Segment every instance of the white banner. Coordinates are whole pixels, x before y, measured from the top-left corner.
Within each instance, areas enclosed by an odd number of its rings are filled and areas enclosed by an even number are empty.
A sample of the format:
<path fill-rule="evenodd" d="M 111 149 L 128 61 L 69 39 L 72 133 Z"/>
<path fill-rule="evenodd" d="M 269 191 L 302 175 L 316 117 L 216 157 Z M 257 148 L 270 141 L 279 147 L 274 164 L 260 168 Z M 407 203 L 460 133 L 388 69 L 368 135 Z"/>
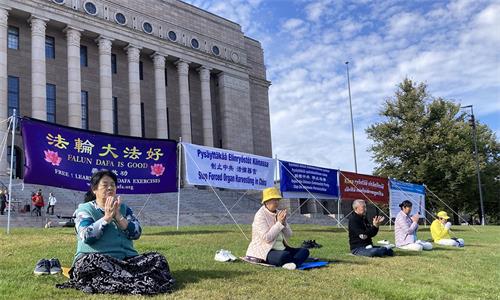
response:
<path fill-rule="evenodd" d="M 401 210 L 399 204 L 405 200 L 409 200 L 413 204 L 411 213 L 410 211 L 410 216 L 419 213 L 421 218 L 425 217 L 426 210 L 425 205 L 425 189 L 423 185 L 419 185 L 411 183 L 399 181 L 392 179 L 390 181 L 390 214 L 391 218 L 395 218 Z"/>
<path fill-rule="evenodd" d="M 274 185 L 274 176 L 275 164 L 273 159 L 265 157 L 222 149 L 208 147 L 185 143 L 182 143 L 184 153 L 187 183 L 193 185 L 203 185 L 230 189 L 249 190 L 261 190 Z"/>

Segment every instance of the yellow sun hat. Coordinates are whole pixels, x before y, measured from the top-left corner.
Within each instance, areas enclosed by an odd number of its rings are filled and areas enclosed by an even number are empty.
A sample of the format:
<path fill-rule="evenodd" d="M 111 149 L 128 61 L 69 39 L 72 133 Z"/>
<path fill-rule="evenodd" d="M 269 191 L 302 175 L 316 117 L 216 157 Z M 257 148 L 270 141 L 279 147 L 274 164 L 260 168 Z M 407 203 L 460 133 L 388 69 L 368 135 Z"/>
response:
<path fill-rule="evenodd" d="M 264 204 L 264 202 L 274 199 L 280 200 L 282 197 L 278 188 L 274 187 L 270 187 L 263 190 L 263 195 L 262 202 L 260 203 Z"/>
<path fill-rule="evenodd" d="M 450 218 L 447 214 L 447 212 L 443 211 L 439 211 L 441 212 L 438 212 L 437 216 L 440 218 L 446 219 L 446 220 Z"/>

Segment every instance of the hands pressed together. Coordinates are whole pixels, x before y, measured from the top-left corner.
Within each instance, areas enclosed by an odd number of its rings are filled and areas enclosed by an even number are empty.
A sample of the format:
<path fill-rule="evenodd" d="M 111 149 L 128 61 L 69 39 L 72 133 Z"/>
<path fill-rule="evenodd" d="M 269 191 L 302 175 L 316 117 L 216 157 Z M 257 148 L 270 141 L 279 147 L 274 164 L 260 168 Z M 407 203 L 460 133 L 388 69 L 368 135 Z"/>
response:
<path fill-rule="evenodd" d="M 286 223 L 287 213 L 287 209 L 282 209 L 284 210 L 279 211 L 277 215 L 277 221 L 283 224 L 284 226 Z"/>
<path fill-rule="evenodd" d="M 105 215 L 104 214 L 104 219 L 107 223 L 111 222 L 114 218 L 118 223 L 123 217 L 120 212 L 120 208 L 121 202 L 120 197 L 112 196 L 107 196 L 104 209 Z"/>

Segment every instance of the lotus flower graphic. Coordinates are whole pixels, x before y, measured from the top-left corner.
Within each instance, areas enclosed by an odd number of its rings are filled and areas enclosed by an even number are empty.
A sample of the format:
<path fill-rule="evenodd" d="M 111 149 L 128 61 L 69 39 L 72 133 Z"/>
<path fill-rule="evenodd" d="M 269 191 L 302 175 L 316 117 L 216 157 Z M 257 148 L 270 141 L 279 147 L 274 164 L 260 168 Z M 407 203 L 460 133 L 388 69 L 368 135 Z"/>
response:
<path fill-rule="evenodd" d="M 53 151 L 49 150 L 44 150 L 45 156 L 45 161 L 50 163 L 54 166 L 59 166 L 59 165 L 62 160 L 62 158 L 58 156 L 58 152 Z"/>
<path fill-rule="evenodd" d="M 157 176 L 157 177 L 163 175 L 163 174 L 165 170 L 165 166 L 164 168 L 163 164 L 154 164 L 152 165 L 151 166 L 151 174 Z"/>

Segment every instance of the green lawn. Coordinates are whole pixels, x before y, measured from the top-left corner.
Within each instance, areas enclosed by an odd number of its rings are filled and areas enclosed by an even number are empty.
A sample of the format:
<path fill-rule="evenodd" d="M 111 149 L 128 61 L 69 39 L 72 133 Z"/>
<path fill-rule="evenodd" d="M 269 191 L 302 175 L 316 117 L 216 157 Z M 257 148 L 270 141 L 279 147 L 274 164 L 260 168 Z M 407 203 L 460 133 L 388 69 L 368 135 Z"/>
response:
<path fill-rule="evenodd" d="M 324 247 L 312 250 L 312 256 L 333 261 L 328 267 L 307 271 L 290 271 L 279 268 L 271 268 L 256 266 L 241 262 L 227 263 L 216 262 L 213 258 L 216 250 L 222 248 L 230 250 L 238 256 L 244 255 L 248 243 L 235 226 L 208 226 L 186 227 L 178 232 L 173 227 L 145 227 L 142 237 L 135 244 L 139 252 L 158 251 L 167 256 L 173 275 L 178 282 L 174 294 L 154 297 L 129 297 L 133 299 L 355 299 L 500 299 L 500 227 L 477 227 L 479 233 L 468 227 L 455 227 L 455 235 L 465 238 L 466 248 L 454 248 L 436 247 L 432 252 L 414 253 L 397 250 L 394 258 L 370 258 L 356 257 L 349 254 L 346 231 L 332 227 L 295 225 L 292 245 L 299 245 L 304 239 L 314 239 Z M 87 295 L 80 291 L 56 289 L 53 285 L 66 281 L 62 275 L 36 277 L 32 272 L 37 259 L 57 257 L 64 266 L 71 263 L 75 248 L 74 230 L 70 228 L 46 229 L 14 229 L 7 236 L 3 227 L 0 236 L 0 298 L 5 299 L 120 299 L 128 297 L 119 296 Z M 394 240 L 393 232 L 387 227 L 382 229 L 376 239 Z M 421 227 L 418 238 L 425 239 L 430 237 L 428 228 Z M 244 230 L 250 235 L 250 226 L 244 226 Z"/>

